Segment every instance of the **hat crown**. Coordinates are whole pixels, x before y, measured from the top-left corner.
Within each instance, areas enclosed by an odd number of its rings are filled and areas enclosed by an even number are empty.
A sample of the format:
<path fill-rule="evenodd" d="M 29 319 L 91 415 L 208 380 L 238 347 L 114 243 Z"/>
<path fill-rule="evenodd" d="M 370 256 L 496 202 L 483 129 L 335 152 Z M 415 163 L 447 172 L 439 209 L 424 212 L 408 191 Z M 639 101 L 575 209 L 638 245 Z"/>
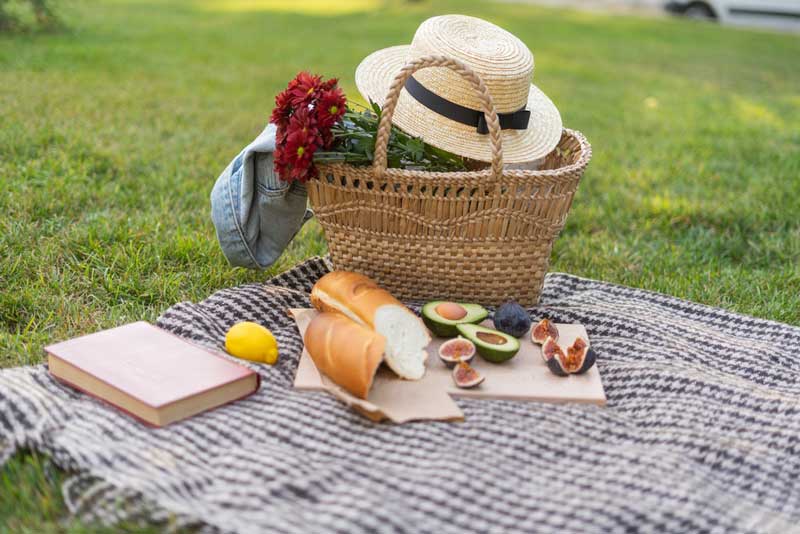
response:
<path fill-rule="evenodd" d="M 529 49 L 514 35 L 493 24 L 478 18 L 461 15 L 444 15 L 428 19 L 419 26 L 408 52 L 408 60 L 427 55 L 442 55 L 460 60 L 474 70 L 484 82 L 492 97 L 498 112 L 505 113 L 517 111 L 526 105 L 534 67 L 534 58 Z M 429 68 L 417 72 L 414 76 L 424 87 L 440 96 L 465 107 L 480 109 L 480 100 L 473 87 L 455 72 L 447 68 Z"/>

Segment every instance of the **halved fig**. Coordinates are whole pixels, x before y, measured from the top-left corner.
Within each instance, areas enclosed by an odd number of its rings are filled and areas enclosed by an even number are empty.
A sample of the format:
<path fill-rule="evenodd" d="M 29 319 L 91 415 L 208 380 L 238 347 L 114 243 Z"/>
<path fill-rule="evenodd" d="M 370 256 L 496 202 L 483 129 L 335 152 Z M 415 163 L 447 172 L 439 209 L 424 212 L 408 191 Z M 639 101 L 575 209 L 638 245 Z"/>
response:
<path fill-rule="evenodd" d="M 480 384 L 484 381 L 485 377 L 481 375 L 467 363 L 463 361 L 459 361 L 457 366 L 454 367 L 452 374 L 453 379 L 457 387 L 466 389 L 474 387 Z"/>
<path fill-rule="evenodd" d="M 440 347 L 438 352 L 441 360 L 447 367 L 452 368 L 460 361 L 468 362 L 472 360 L 476 352 L 476 346 L 469 340 L 464 338 L 458 337 L 444 342 Z"/>
<path fill-rule="evenodd" d="M 558 340 L 559 334 L 558 330 L 554 323 L 547 319 L 542 319 L 532 330 L 531 335 L 532 341 L 537 344 L 543 345 L 549 337 L 556 341 Z"/>
<path fill-rule="evenodd" d="M 542 345 L 542 355 L 550 371 L 559 376 L 566 376 L 569 374 L 562 365 L 562 361 L 566 356 L 553 337 L 548 336 Z"/>
<path fill-rule="evenodd" d="M 564 366 L 567 371 L 572 374 L 582 374 L 589 370 L 596 362 L 596 353 L 589 347 L 587 342 L 581 338 L 577 338 L 571 347 L 568 347 L 566 357 L 564 362 Z"/>
<path fill-rule="evenodd" d="M 596 362 L 596 353 L 589 347 L 587 342 L 582 338 L 577 338 L 572 346 L 568 347 L 566 354 L 563 351 L 552 337 L 548 337 L 542 347 L 542 353 L 550 371 L 559 376 L 566 376 L 570 374 L 582 374 L 589 370 Z"/>

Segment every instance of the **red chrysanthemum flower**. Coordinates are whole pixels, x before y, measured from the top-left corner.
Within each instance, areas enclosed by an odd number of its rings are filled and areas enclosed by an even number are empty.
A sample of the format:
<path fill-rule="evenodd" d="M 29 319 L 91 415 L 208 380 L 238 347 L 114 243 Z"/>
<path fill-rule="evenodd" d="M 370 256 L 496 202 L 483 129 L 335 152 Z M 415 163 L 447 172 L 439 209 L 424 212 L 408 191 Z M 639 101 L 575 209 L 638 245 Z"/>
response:
<path fill-rule="evenodd" d="M 288 90 L 284 90 L 275 97 L 275 107 L 272 112 L 270 119 L 270 121 L 280 127 L 286 126 L 287 125 L 292 112 L 292 107 L 290 101 L 290 94 Z"/>
<path fill-rule="evenodd" d="M 320 88 L 323 91 L 327 91 L 331 90 L 338 85 L 338 78 L 331 78 L 326 81 L 321 83 Z"/>
<path fill-rule="evenodd" d="M 315 94 L 320 88 L 321 82 L 321 77 L 309 74 L 308 72 L 300 72 L 292 82 L 288 85 L 288 90 L 290 94 L 290 100 L 293 106 L 300 106 L 304 104 L 308 104 L 312 102 Z"/>
<path fill-rule="evenodd" d="M 291 118 L 288 126 L 286 129 L 288 136 L 295 131 L 301 131 L 308 136 L 309 144 L 315 146 L 315 149 L 320 146 L 325 146 L 323 133 L 326 132 L 330 133 L 330 127 L 321 128 L 318 124 L 317 114 L 312 110 L 308 108 L 301 108 L 294 113 Z"/>
<path fill-rule="evenodd" d="M 296 130 L 302 130 L 307 133 L 315 133 L 317 130 L 317 117 L 311 108 L 305 106 L 295 110 L 290 119 L 287 127 L 290 133 Z"/>
<path fill-rule="evenodd" d="M 346 111 L 346 97 L 338 87 L 336 78 L 323 81 L 321 77 L 301 71 L 288 85 L 287 89 L 279 94 L 275 100 L 276 106 L 271 115 L 271 121 L 277 126 L 275 150 L 273 154 L 275 171 L 281 179 L 288 181 L 299 180 L 304 181 L 318 174 L 313 161 L 313 155 L 320 148 L 331 148 L 334 138 L 331 129 Z"/>
<path fill-rule="evenodd" d="M 319 119 L 320 126 L 324 128 L 329 128 L 339 120 L 345 112 L 346 100 L 343 93 L 340 89 L 336 88 L 322 92 L 316 105 L 316 109 Z"/>
<path fill-rule="evenodd" d="M 276 150 L 281 147 L 285 145 L 286 139 L 288 133 L 287 128 L 283 127 L 278 127 L 276 131 Z"/>
<path fill-rule="evenodd" d="M 313 137 L 303 130 L 295 130 L 288 135 L 286 141 L 285 149 L 287 161 L 293 165 L 301 162 L 310 159 L 316 147 L 314 146 Z"/>
<path fill-rule="evenodd" d="M 318 146 L 314 135 L 301 129 L 297 129 L 289 133 L 286 140 L 285 149 L 283 155 L 291 179 L 298 180 L 302 182 L 313 176 L 315 169 L 313 166 L 313 155 Z"/>
<path fill-rule="evenodd" d="M 275 172 L 279 174 L 279 175 L 286 165 L 285 151 L 284 151 L 282 146 L 278 145 L 273 152 L 274 168 Z"/>

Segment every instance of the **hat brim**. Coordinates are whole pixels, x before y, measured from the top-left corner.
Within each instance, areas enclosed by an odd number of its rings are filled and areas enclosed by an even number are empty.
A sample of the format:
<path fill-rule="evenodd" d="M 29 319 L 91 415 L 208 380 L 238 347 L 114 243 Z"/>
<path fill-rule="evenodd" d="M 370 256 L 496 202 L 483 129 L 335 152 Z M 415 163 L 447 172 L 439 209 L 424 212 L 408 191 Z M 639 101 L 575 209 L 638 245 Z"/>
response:
<path fill-rule="evenodd" d="M 492 161 L 489 136 L 477 133 L 476 128 L 449 119 L 422 105 L 403 88 L 391 122 L 407 133 L 421 138 L 427 143 L 441 149 L 469 158 L 481 161 Z M 527 108 L 530 112 L 528 128 L 524 130 L 502 130 L 503 157 L 505 163 L 520 163 L 536 160 L 548 154 L 559 142 L 562 132 L 562 122 L 558 110 L 551 100 L 538 88 L 532 84 L 529 92 Z M 355 80 L 357 88 L 365 99 L 383 105 L 392 81 L 407 61 L 408 44 L 379 50 L 366 57 L 356 69 Z"/>

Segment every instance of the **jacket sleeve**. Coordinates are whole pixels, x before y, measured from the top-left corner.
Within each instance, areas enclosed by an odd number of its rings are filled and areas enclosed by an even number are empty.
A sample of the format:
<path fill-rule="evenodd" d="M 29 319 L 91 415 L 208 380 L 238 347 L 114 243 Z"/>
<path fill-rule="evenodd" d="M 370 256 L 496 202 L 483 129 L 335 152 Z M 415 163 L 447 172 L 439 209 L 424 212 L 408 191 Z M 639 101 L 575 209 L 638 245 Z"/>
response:
<path fill-rule="evenodd" d="M 268 125 L 261 135 L 240 153 L 228 166 L 218 178 L 211 193 L 211 216 L 222 251 L 231 265 L 252 268 L 267 268 L 275 262 L 302 226 L 313 214 L 307 207 L 306 187 L 300 182 L 288 183 L 281 180 L 273 171 L 273 153 L 275 146 L 275 125 Z"/>

